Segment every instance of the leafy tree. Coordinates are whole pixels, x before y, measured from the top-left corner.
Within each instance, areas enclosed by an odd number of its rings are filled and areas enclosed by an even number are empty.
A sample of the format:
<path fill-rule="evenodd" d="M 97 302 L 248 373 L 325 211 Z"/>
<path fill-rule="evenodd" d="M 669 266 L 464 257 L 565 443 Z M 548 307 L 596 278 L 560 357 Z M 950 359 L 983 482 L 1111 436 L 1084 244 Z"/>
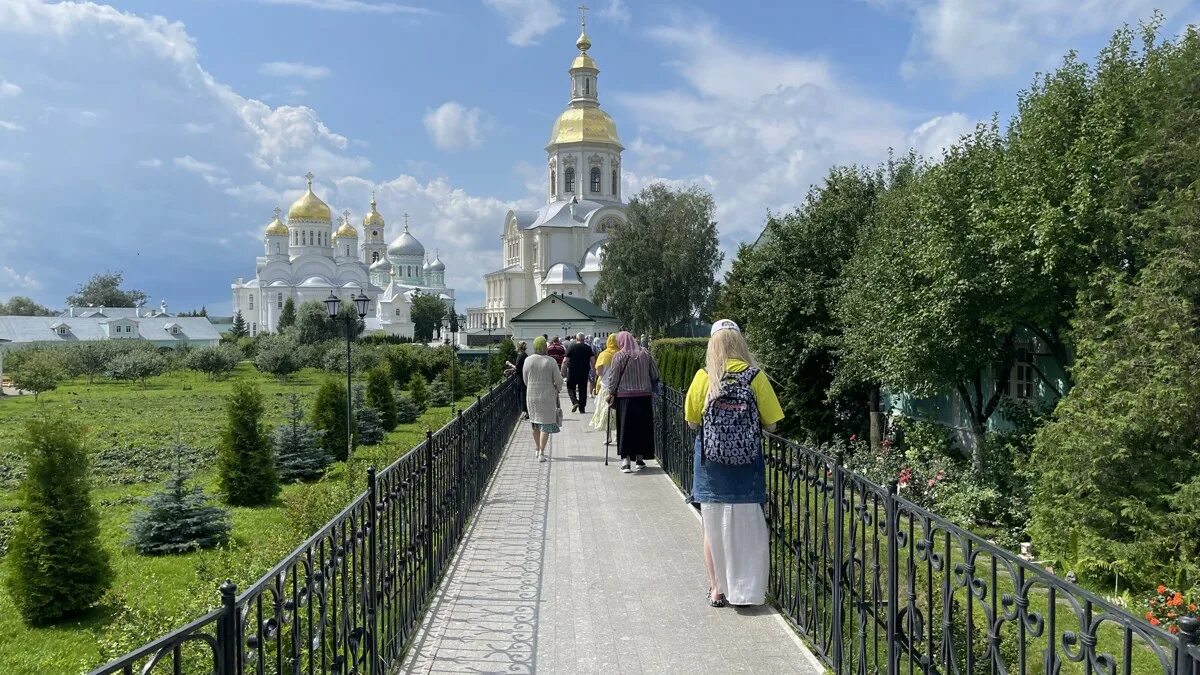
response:
<path fill-rule="evenodd" d="M 516 344 L 510 339 L 505 339 L 497 344 L 495 350 L 492 354 L 488 366 L 488 384 L 493 384 L 499 381 L 503 378 L 503 374 L 506 362 L 515 364 L 517 359 L 517 353 Z"/>
<path fill-rule="evenodd" d="M 328 454 L 337 460 L 347 460 L 350 440 L 347 439 L 347 394 L 343 386 L 336 380 L 331 379 L 325 381 L 318 390 L 311 413 L 313 426 L 322 434 L 323 447 Z"/>
<path fill-rule="evenodd" d="M 416 422 L 420 416 L 421 411 L 408 394 L 402 394 L 396 398 L 396 415 L 398 424 L 411 424 Z"/>
<path fill-rule="evenodd" d="M 89 385 L 93 383 L 95 377 L 108 372 L 110 361 L 116 356 L 117 350 L 112 343 L 101 341 L 89 341 L 74 345 L 68 360 L 72 371 L 79 375 L 85 375 Z"/>
<path fill-rule="evenodd" d="M 359 317 L 357 311 L 355 303 L 352 302 L 342 301 L 339 306 L 339 312 L 335 324 L 332 328 L 334 336 L 345 339 L 345 331 L 347 325 L 351 326 L 352 333 L 351 338 L 360 336 L 365 329 L 365 321 L 363 317 Z"/>
<path fill-rule="evenodd" d="M 411 311 L 411 317 L 414 324 L 414 340 L 418 342 L 428 342 L 432 340 L 435 331 L 440 325 L 447 312 L 447 306 L 443 301 L 434 295 L 422 294 L 414 294 Z"/>
<path fill-rule="evenodd" d="M 187 367 L 204 373 L 212 380 L 224 379 L 235 370 L 240 359 L 240 352 L 236 346 L 227 344 L 196 348 L 188 354 L 185 360 Z"/>
<path fill-rule="evenodd" d="M 89 460 L 81 441 L 82 431 L 64 416 L 38 416 L 29 420 L 19 441 L 20 448 L 27 459 L 26 475 L 19 490 L 22 515 L 12 534 L 7 559 L 8 576 L 5 580 L 9 595 L 25 623 L 31 625 L 47 625 L 79 613 L 99 600 L 111 582 L 112 573 L 107 554 L 101 545 L 99 515 L 91 501 Z"/>
<path fill-rule="evenodd" d="M 300 344 L 315 344 L 329 339 L 335 336 L 335 328 L 329 318 L 323 303 L 317 300 L 309 300 L 302 303 L 297 311 L 295 326 L 297 334 L 297 339 Z"/>
<path fill-rule="evenodd" d="M 378 366 L 382 359 L 378 349 L 371 345 L 356 341 L 351 343 L 351 371 L 358 373 L 368 371 Z M 341 340 L 331 340 L 326 343 L 327 347 L 324 352 L 322 367 L 329 372 L 344 374 L 346 367 L 346 343 Z"/>
<path fill-rule="evenodd" d="M 303 368 L 295 342 L 287 336 L 270 336 L 263 339 L 254 360 L 256 368 L 261 372 L 270 374 L 281 380 L 286 380 L 289 376 Z"/>
<path fill-rule="evenodd" d="M 19 316 L 55 316 L 56 312 L 38 303 L 26 296 L 14 296 L 6 303 L 0 303 L 0 315 Z"/>
<path fill-rule="evenodd" d="M 382 441 L 386 435 L 380 411 L 372 407 L 366 403 L 365 389 L 361 384 L 354 387 L 354 412 L 356 441 L 365 445 L 375 445 Z"/>
<path fill-rule="evenodd" d="M 164 490 L 144 500 L 145 510 L 134 515 L 130 529 L 131 543 L 138 552 L 145 555 L 157 555 L 183 553 L 223 545 L 228 539 L 232 524 L 227 510 L 211 505 L 201 486 L 189 486 L 190 473 L 183 466 L 181 445 L 175 447 L 175 460 L 172 474 L 166 483 Z"/>
<path fill-rule="evenodd" d="M 280 489 L 279 478 L 274 466 L 272 448 L 263 423 L 264 406 L 262 396 L 256 386 L 244 381 L 235 381 L 227 401 L 227 424 L 221 435 L 218 447 L 218 472 L 221 489 L 228 504 L 238 506 L 257 506 L 269 504 L 275 499 Z"/>
<path fill-rule="evenodd" d="M 240 309 L 238 309 L 233 318 L 232 326 L 229 335 L 235 341 L 249 336 L 249 329 Z"/>
<path fill-rule="evenodd" d="M 288 397 L 288 408 L 285 413 L 286 421 L 275 429 L 274 436 L 275 459 L 277 470 L 281 480 L 290 482 L 310 480 L 321 477 L 332 460 L 330 455 L 321 445 L 321 433 L 303 421 L 304 415 L 299 396 L 293 391 Z"/>
<path fill-rule="evenodd" d="M 136 307 L 144 304 L 148 297 L 145 293 L 139 290 L 125 290 L 120 287 L 123 282 L 123 272 L 118 271 L 92 275 L 88 281 L 79 285 L 74 293 L 66 298 L 66 305 L 77 307 Z"/>
<path fill-rule="evenodd" d="M 295 303 L 292 297 L 288 297 L 285 301 L 280 313 L 277 324 L 277 328 L 278 332 L 282 332 L 286 329 L 295 325 L 297 318 L 297 313 Z"/>
<path fill-rule="evenodd" d="M 393 393 L 391 375 L 385 365 L 371 369 L 368 374 L 367 381 L 367 404 L 379 412 L 381 416 L 381 422 L 386 432 L 394 430 L 397 424 L 395 407 L 396 405 Z"/>
<path fill-rule="evenodd" d="M 656 334 L 664 334 L 667 328 L 698 313 L 707 303 L 715 283 L 714 277 L 722 261 L 714 215 L 715 206 L 711 195 L 697 186 L 677 190 L 660 183 L 646 187 L 631 200 L 627 211 L 628 223 L 614 227 L 609 233 L 605 248 L 604 268 L 594 294 L 595 300 L 631 326 Z"/>
<path fill-rule="evenodd" d="M 452 300 L 448 305 L 447 315 L 449 323 L 449 331 L 456 334 L 459 330 L 459 317 L 455 310 L 455 306 Z"/>
<path fill-rule="evenodd" d="M 41 393 L 54 390 L 65 376 L 60 364 L 61 360 L 58 354 L 50 350 L 38 350 L 27 355 L 12 375 L 13 386 L 20 390 L 33 392 L 37 401 Z"/>
<path fill-rule="evenodd" d="M 148 378 L 163 374 L 167 370 L 168 364 L 167 360 L 156 351 L 151 348 L 137 348 L 123 352 L 112 359 L 109 365 L 109 374 L 113 379 L 133 381 L 138 381 L 144 389 L 148 387 Z"/>
<path fill-rule="evenodd" d="M 425 410 L 429 403 L 429 393 L 426 379 L 419 373 L 415 373 L 411 378 L 409 382 L 409 392 L 412 402 L 416 405 L 419 410 Z"/>
<path fill-rule="evenodd" d="M 419 358 L 413 353 L 414 345 L 397 345 L 388 348 L 384 353 L 391 375 L 392 380 L 397 383 L 408 383 L 413 373 L 420 370 Z"/>

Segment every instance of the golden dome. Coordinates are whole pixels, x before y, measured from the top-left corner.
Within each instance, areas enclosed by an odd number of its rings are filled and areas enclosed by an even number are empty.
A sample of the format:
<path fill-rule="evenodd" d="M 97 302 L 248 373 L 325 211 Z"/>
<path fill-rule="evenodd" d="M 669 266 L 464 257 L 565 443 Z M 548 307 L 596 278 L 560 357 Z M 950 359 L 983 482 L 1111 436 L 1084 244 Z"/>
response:
<path fill-rule="evenodd" d="M 586 33 L 586 28 L 581 29 L 581 33 L 577 40 L 576 45 L 581 52 L 586 52 L 592 46 L 589 38 Z"/>
<path fill-rule="evenodd" d="M 614 120 L 606 113 L 597 107 L 582 107 L 578 108 L 568 108 L 556 121 L 553 127 L 548 147 L 558 144 L 580 142 L 612 144 L 622 148 Z"/>
<path fill-rule="evenodd" d="M 364 227 L 372 227 L 383 228 L 385 225 L 384 217 L 377 211 L 377 204 L 375 200 L 374 193 L 372 193 L 372 198 L 370 204 L 370 210 L 363 220 Z"/>
<path fill-rule="evenodd" d="M 288 236 L 289 232 L 285 224 L 281 221 L 280 217 L 281 209 L 277 207 L 274 210 L 275 217 L 267 226 L 265 232 L 265 236 Z"/>
<path fill-rule="evenodd" d="M 590 69 L 598 71 L 598 68 L 595 61 L 589 55 L 580 53 L 580 55 L 576 56 L 571 65 L 571 70 L 580 69 Z"/>
<path fill-rule="evenodd" d="M 334 234 L 334 238 L 348 237 L 357 238 L 358 234 L 357 231 L 350 222 L 349 215 L 349 210 L 343 213 L 343 220 L 340 226 Z"/>
<path fill-rule="evenodd" d="M 313 193 L 312 188 L 313 175 L 310 171 L 306 176 L 308 187 L 306 193 L 293 203 L 288 211 L 288 221 L 316 221 L 326 223 L 332 223 L 332 215 L 330 207 Z"/>

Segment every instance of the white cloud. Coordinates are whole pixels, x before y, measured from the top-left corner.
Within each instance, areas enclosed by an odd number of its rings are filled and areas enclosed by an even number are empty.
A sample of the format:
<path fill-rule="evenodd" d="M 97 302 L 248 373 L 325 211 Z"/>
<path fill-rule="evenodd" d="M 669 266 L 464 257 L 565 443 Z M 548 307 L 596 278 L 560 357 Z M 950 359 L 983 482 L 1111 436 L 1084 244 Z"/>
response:
<path fill-rule="evenodd" d="M 192 122 L 186 122 L 183 127 L 185 132 L 189 134 L 203 134 L 211 132 L 214 128 L 212 123 L 204 124 L 200 124 Z"/>
<path fill-rule="evenodd" d="M 552 0 L 484 0 L 485 4 L 505 18 L 509 30 L 508 41 L 516 46 L 528 46 L 536 44 L 539 37 L 562 23 L 564 19 L 557 6 Z"/>
<path fill-rule="evenodd" d="M 15 132 L 20 132 L 25 130 L 24 127 L 16 123 L 3 120 L 0 120 L 0 130 L 3 130 Z"/>
<path fill-rule="evenodd" d="M 915 27 L 909 58 L 901 65 L 901 73 L 909 77 L 926 74 L 947 77 L 965 86 L 977 85 L 984 81 L 1016 74 L 1031 66 L 1038 69 L 1051 69 L 1082 36 L 1103 35 L 1122 23 L 1149 19 L 1156 8 L 1170 14 L 1187 5 L 1186 0 L 997 0 L 987 2 L 973 0 L 896 0 L 874 4 L 900 8 L 912 16 Z"/>
<path fill-rule="evenodd" d="M 137 162 L 138 166 L 146 168 L 160 168 L 163 164 L 161 160 L 156 158 L 151 158 L 149 159 L 140 160 Z"/>
<path fill-rule="evenodd" d="M 628 25 L 631 20 L 631 13 L 628 7 L 623 0 L 609 0 L 606 6 L 598 12 L 599 16 L 606 19 L 622 25 Z"/>
<path fill-rule="evenodd" d="M 317 10 L 348 13 L 399 14 L 427 15 L 432 13 L 429 9 L 423 7 L 387 2 L 368 2 L 364 0 L 257 0 L 262 4 L 294 6 Z"/>
<path fill-rule="evenodd" d="M 945 150 L 956 143 L 961 137 L 972 132 L 977 124 L 962 113 L 950 113 L 945 115 L 936 116 L 918 126 L 908 135 L 906 145 L 914 149 L 923 156 L 935 160 L 940 160 Z"/>
<path fill-rule="evenodd" d="M 19 85 L 0 78 L 0 98 L 9 97 L 14 97 L 19 95 L 24 91 Z"/>
<path fill-rule="evenodd" d="M 483 111 L 476 107 L 468 108 L 456 102 L 449 101 L 434 109 L 428 110 L 423 120 L 427 133 L 437 147 L 450 151 L 480 147 L 483 142 L 485 120 Z"/>
<path fill-rule="evenodd" d="M 213 173 L 224 172 L 221 168 L 209 163 L 202 162 L 189 155 L 181 157 L 177 157 L 173 159 L 173 164 L 177 167 L 189 171 L 197 173 Z"/>
<path fill-rule="evenodd" d="M 275 61 L 262 64 L 259 68 L 258 72 L 263 75 L 275 77 L 301 78 L 311 80 L 326 78 L 331 74 L 330 68 L 323 66 L 317 66 L 296 62 Z"/>
<path fill-rule="evenodd" d="M 4 288 L 8 290 L 17 289 L 24 291 L 31 291 L 41 289 L 41 283 L 30 273 L 20 274 L 11 267 L 7 266 L 3 266 L 0 270 L 3 273 L 0 276 L 0 288 Z"/>

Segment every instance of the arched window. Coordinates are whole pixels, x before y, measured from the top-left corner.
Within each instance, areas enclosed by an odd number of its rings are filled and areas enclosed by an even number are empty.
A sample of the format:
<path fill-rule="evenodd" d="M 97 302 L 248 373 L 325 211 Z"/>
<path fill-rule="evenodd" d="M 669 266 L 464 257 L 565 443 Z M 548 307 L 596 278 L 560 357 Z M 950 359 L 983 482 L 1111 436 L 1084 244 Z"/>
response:
<path fill-rule="evenodd" d="M 585 78 L 584 84 L 585 82 L 584 93 L 586 95 L 590 95 L 590 78 Z"/>
<path fill-rule="evenodd" d="M 614 196 L 617 195 L 618 181 L 618 174 L 615 168 L 612 172 L 612 176 L 611 191 Z"/>
<path fill-rule="evenodd" d="M 554 169 L 550 169 L 550 182 L 549 191 L 552 196 L 555 192 L 556 172 Z"/>
<path fill-rule="evenodd" d="M 345 248 L 345 256 L 349 257 L 350 255 L 350 247 L 347 245 Z"/>
<path fill-rule="evenodd" d="M 574 193 L 575 175 L 574 167 L 567 167 L 564 172 L 564 180 L 565 184 L 564 189 L 564 193 Z"/>
<path fill-rule="evenodd" d="M 305 231 L 301 231 L 301 245 L 307 245 L 307 235 Z"/>
<path fill-rule="evenodd" d="M 277 241 L 275 244 L 275 253 L 278 254 L 280 253 L 280 245 Z"/>
<path fill-rule="evenodd" d="M 372 251 L 372 263 L 377 262 L 379 259 L 379 255 L 378 251 L 374 251 L 373 253 Z"/>
<path fill-rule="evenodd" d="M 248 309 L 253 311 L 254 307 L 254 297 L 251 293 L 248 297 Z"/>
<path fill-rule="evenodd" d="M 601 171 L 599 167 L 592 167 L 590 173 L 590 189 L 592 193 L 599 193 L 601 190 Z"/>

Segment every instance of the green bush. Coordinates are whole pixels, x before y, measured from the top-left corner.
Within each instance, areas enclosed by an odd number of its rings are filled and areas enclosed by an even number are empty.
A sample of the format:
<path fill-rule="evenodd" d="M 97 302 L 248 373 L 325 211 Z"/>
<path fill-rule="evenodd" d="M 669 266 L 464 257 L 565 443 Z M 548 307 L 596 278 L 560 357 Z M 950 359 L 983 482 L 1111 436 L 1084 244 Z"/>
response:
<path fill-rule="evenodd" d="M 424 376 L 419 373 L 415 373 L 410 380 L 409 385 L 409 392 L 412 402 L 416 405 L 419 410 L 423 411 L 429 406 L 429 394 L 427 385 Z"/>
<path fill-rule="evenodd" d="M 304 414 L 298 395 L 293 391 L 288 397 L 288 409 L 285 413 L 286 421 L 276 428 L 273 437 L 275 462 L 280 479 L 284 481 L 302 481 L 320 477 L 332 461 L 331 457 L 321 445 L 321 433 L 303 421 Z"/>
<path fill-rule="evenodd" d="M 224 344 L 215 346 L 201 347 L 190 351 L 184 360 L 186 367 L 206 374 L 211 380 L 218 380 L 223 379 L 233 372 L 236 368 L 241 356 L 239 350 L 233 345 Z"/>
<path fill-rule="evenodd" d="M 396 416 L 398 424 L 411 424 L 416 422 L 420 416 L 421 411 L 409 395 L 403 394 L 396 398 Z"/>
<path fill-rule="evenodd" d="M 383 428 L 387 431 L 395 429 L 397 423 L 391 375 L 386 365 L 382 365 L 372 369 L 368 374 L 367 381 L 367 404 L 379 412 Z"/>
<path fill-rule="evenodd" d="M 255 367 L 261 372 L 270 374 L 281 380 L 286 380 L 289 376 L 302 368 L 302 364 L 296 343 L 286 335 L 264 337 L 260 342 L 254 361 Z"/>
<path fill-rule="evenodd" d="M 438 407 L 449 406 L 452 399 L 451 389 L 447 378 L 443 375 L 439 375 L 429 386 L 428 390 L 429 394 L 428 402 L 431 406 Z"/>
<path fill-rule="evenodd" d="M 354 390 L 354 407 L 355 439 L 358 444 L 367 445 L 374 445 L 380 443 L 387 433 L 383 426 L 381 413 L 366 403 L 365 388 L 361 385 L 357 385 Z"/>
<path fill-rule="evenodd" d="M 164 357 L 152 349 L 146 348 L 128 350 L 112 359 L 109 366 L 109 374 L 113 379 L 133 381 L 137 381 L 146 389 L 148 378 L 163 374 L 168 368 L 168 362 Z"/>
<path fill-rule="evenodd" d="M 177 445 L 175 452 L 175 466 L 173 474 L 168 480 L 164 490 L 144 500 L 145 510 L 134 515 L 130 528 L 131 544 L 140 554 L 153 555 L 181 553 L 217 546 L 227 542 L 231 527 L 229 513 L 222 508 L 210 505 L 208 498 L 199 486 L 188 487 L 190 475 L 183 465 L 183 448 Z"/>
<path fill-rule="evenodd" d="M 242 506 L 257 506 L 271 503 L 278 494 L 280 487 L 274 464 L 272 448 L 263 423 L 264 406 L 262 396 L 257 387 L 247 382 L 235 382 L 227 401 L 228 422 L 220 438 L 218 450 L 218 464 L 219 482 L 228 504 Z"/>
<path fill-rule="evenodd" d="M 91 502 L 88 457 L 80 439 L 82 431 L 64 416 L 38 416 L 28 422 L 20 447 L 28 462 L 20 493 L 22 513 L 9 543 L 7 589 L 23 620 L 30 625 L 45 625 L 73 615 L 93 605 L 104 593 L 113 578 L 108 556 L 101 546 L 99 514 Z"/>
<path fill-rule="evenodd" d="M 347 393 L 343 385 L 336 380 L 329 379 L 325 381 L 318 390 L 313 406 L 311 419 L 314 427 L 322 434 L 322 446 L 330 456 L 337 460 L 346 460 L 348 456 L 347 421 Z"/>
<path fill-rule="evenodd" d="M 677 389 L 686 390 L 697 371 L 705 366 L 708 338 L 667 338 L 653 341 L 651 345 L 651 353 L 658 367 L 664 384 Z"/>

